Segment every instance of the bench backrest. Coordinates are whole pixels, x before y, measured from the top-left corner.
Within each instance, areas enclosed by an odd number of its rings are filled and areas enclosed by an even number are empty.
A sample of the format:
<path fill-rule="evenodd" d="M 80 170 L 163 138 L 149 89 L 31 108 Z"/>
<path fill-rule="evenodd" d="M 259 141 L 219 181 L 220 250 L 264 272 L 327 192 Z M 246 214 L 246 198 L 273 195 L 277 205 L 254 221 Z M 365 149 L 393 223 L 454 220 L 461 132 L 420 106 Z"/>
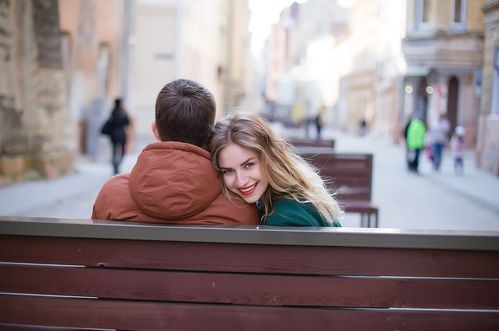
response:
<path fill-rule="evenodd" d="M 332 191 L 337 193 L 339 199 L 352 200 L 361 200 L 370 201 L 372 197 L 373 163 L 373 155 L 361 153 L 309 153 L 305 152 L 300 155 L 317 167 L 322 177 L 327 181 L 327 185 Z"/>
<path fill-rule="evenodd" d="M 257 330 L 495 330 L 499 330 L 499 233 L 470 233 L 446 231 L 429 233 L 365 229 L 323 229 L 186 227 L 156 226 L 125 223 L 94 223 L 87 221 L 62 221 L 42 219 L 12 220 L 0 218 L 0 293 L 0 324 L 10 324 L 112 329 Z"/>
<path fill-rule="evenodd" d="M 335 140 L 333 139 L 316 139 L 296 138 L 291 138 L 288 140 L 290 144 L 296 147 L 300 147 L 327 148 L 334 150 L 335 144 Z"/>

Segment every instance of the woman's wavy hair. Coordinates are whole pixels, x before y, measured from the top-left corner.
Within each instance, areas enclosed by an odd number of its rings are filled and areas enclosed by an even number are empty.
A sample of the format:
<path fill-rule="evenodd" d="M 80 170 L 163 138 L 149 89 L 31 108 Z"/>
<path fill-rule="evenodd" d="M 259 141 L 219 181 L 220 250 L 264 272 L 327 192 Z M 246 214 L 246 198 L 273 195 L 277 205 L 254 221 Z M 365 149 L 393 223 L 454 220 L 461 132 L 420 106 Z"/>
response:
<path fill-rule="evenodd" d="M 233 143 L 255 152 L 259 158 L 264 176 L 268 179 L 269 185 L 260 200 L 264 209 L 264 218 L 273 212 L 272 200 L 282 198 L 291 198 L 301 203 L 309 202 L 313 204 L 324 219 L 331 224 L 340 216 L 341 212 L 340 208 L 332 193 L 328 191 L 323 181 L 315 168 L 293 152 L 292 148 L 285 140 L 274 133 L 266 120 L 257 114 L 251 113 L 238 113 L 227 116 L 215 125 L 209 147 L 212 155 L 212 164 L 222 178 L 219 163 L 219 155 L 222 149 Z M 224 195 L 231 199 L 235 194 L 222 184 Z"/>

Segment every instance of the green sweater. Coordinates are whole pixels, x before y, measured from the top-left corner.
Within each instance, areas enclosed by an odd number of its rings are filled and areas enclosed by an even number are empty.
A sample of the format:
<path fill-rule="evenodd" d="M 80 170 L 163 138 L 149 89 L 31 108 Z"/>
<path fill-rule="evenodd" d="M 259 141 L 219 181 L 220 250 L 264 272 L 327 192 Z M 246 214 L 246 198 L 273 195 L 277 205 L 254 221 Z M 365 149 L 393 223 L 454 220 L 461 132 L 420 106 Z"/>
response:
<path fill-rule="evenodd" d="M 409 150 L 421 149 L 424 148 L 424 139 L 426 131 L 425 125 L 423 121 L 419 119 L 413 119 L 409 125 L 408 129 L 407 138 L 407 146 Z"/>
<path fill-rule="evenodd" d="M 331 226 L 321 216 L 315 207 L 312 203 L 300 203 L 293 199 L 282 199 L 274 201 L 274 212 L 264 219 L 262 218 L 263 214 L 263 209 L 258 208 L 262 221 L 261 223 L 265 225 L 278 226 L 302 226 L 323 227 L 327 227 Z M 335 220 L 333 226 L 336 227 L 341 227 L 340 221 Z M 260 206 L 258 203 L 256 207 Z"/>

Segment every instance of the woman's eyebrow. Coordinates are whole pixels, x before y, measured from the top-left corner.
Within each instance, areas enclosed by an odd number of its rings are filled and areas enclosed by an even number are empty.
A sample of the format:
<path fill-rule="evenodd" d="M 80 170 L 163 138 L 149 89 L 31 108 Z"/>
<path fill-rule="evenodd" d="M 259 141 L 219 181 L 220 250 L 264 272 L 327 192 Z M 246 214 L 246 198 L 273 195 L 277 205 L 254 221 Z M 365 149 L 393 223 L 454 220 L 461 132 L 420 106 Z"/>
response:
<path fill-rule="evenodd" d="M 241 166 L 243 166 L 252 161 L 254 161 L 255 157 L 251 157 L 249 158 L 243 162 L 242 161 Z"/>
<path fill-rule="evenodd" d="M 241 163 L 240 166 L 243 166 L 250 162 L 254 161 L 257 158 L 253 157 L 251 157 Z M 229 170 L 233 169 L 231 167 L 227 167 L 219 166 L 219 167 L 222 171 L 225 170 Z"/>

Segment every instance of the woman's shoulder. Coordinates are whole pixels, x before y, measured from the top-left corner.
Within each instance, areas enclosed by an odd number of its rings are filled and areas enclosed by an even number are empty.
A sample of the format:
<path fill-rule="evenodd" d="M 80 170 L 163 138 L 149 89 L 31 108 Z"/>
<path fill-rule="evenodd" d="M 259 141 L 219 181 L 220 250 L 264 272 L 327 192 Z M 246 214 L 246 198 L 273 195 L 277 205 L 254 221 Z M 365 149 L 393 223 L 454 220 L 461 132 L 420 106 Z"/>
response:
<path fill-rule="evenodd" d="M 280 226 L 317 226 L 315 227 L 330 226 L 323 219 L 313 204 L 305 202 L 299 202 L 293 199 L 279 199 L 274 201 L 274 211 L 268 218 L 266 222 L 267 225 Z"/>

